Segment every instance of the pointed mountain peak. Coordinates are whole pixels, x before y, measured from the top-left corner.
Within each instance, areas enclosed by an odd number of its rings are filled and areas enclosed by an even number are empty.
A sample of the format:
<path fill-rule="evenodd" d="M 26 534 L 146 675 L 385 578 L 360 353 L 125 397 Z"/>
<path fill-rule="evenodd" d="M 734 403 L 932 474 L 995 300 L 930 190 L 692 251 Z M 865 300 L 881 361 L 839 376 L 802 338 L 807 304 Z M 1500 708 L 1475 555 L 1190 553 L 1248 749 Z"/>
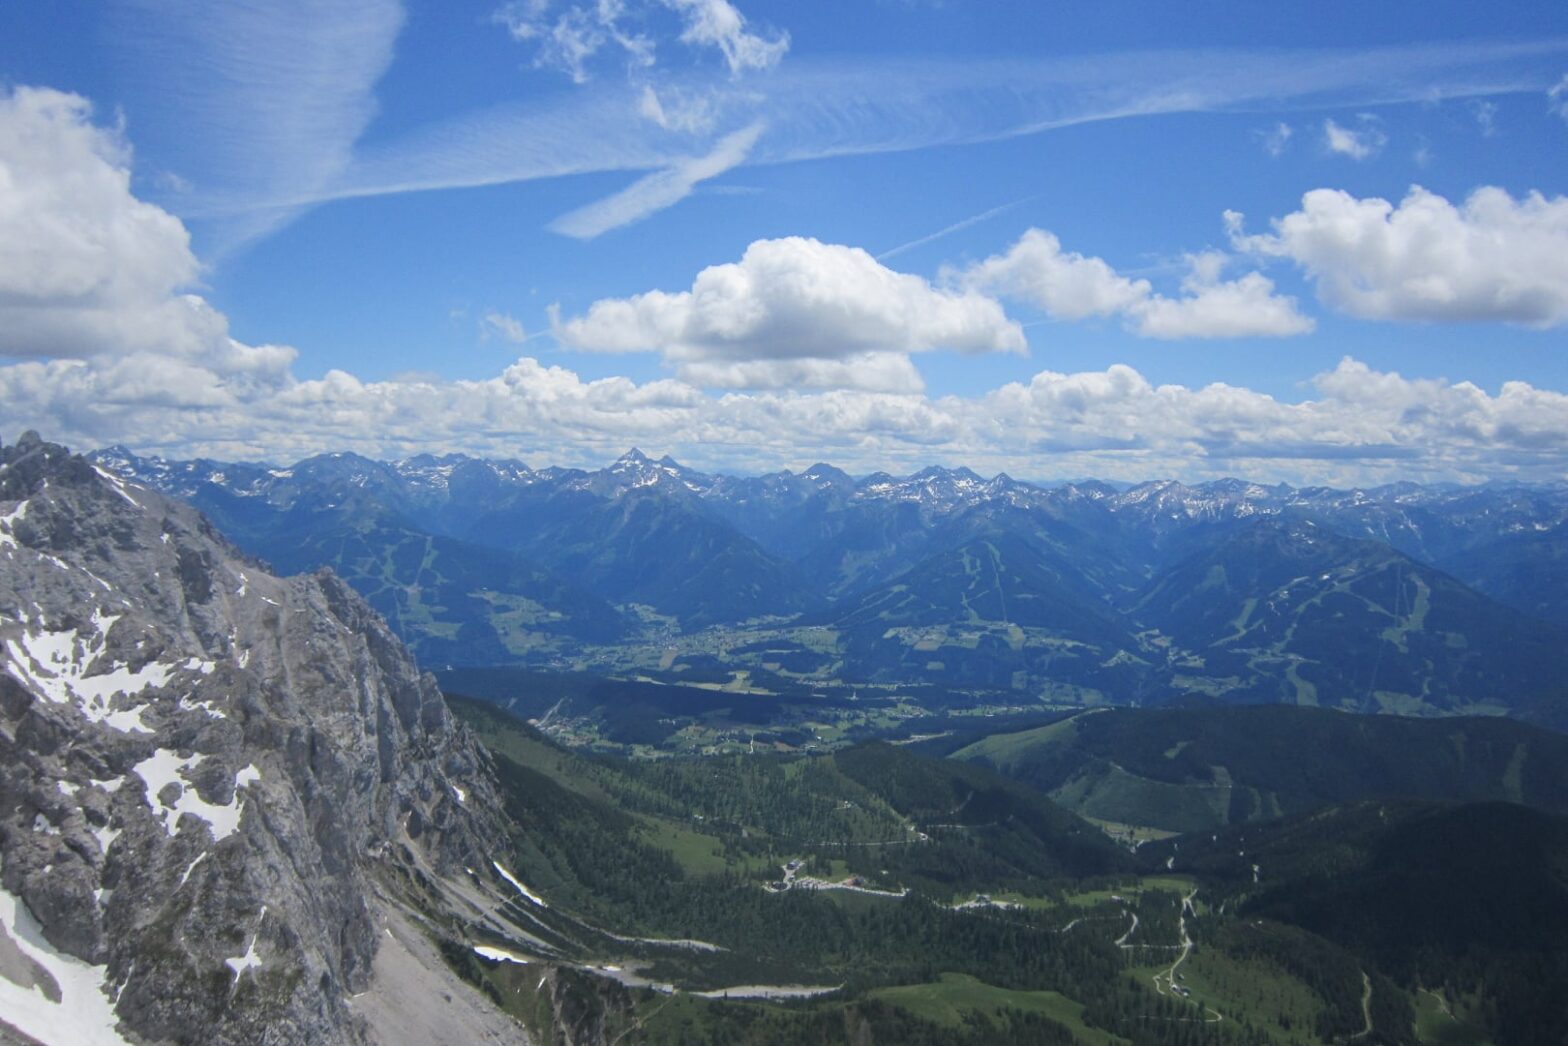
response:
<path fill-rule="evenodd" d="M 678 490 L 696 491 L 712 484 L 711 478 L 686 468 L 667 455 L 656 461 L 634 446 L 605 469 L 585 475 L 577 484 L 602 496 L 618 496 L 634 489 L 655 487 L 666 493 Z"/>
<path fill-rule="evenodd" d="M 909 480 L 926 480 L 934 478 L 978 482 L 982 482 L 982 478 L 967 466 L 960 466 L 956 468 L 949 468 L 939 465 L 930 465 L 911 475 Z"/>
<path fill-rule="evenodd" d="M 104 484 L 103 475 L 87 459 L 73 454 L 64 446 L 43 440 L 36 432 L 29 430 L 15 443 L 0 450 L 0 500 L 19 500 L 40 492 L 51 482 L 69 485 Z"/>
<path fill-rule="evenodd" d="M 455 466 L 474 459 L 465 454 L 455 452 L 442 455 L 437 455 L 430 453 L 421 453 L 394 463 L 395 467 L 402 468 L 433 468 Z"/>
<path fill-rule="evenodd" d="M 91 462 L 117 472 L 133 475 L 147 468 L 157 468 L 163 464 L 162 459 L 155 457 L 141 457 L 123 445 L 116 444 L 87 453 L 85 457 Z"/>
<path fill-rule="evenodd" d="M 1085 479 L 1071 482 L 1065 485 L 1062 489 L 1066 492 L 1097 500 L 1116 496 L 1118 492 L 1117 488 L 1103 481 L 1095 479 Z"/>

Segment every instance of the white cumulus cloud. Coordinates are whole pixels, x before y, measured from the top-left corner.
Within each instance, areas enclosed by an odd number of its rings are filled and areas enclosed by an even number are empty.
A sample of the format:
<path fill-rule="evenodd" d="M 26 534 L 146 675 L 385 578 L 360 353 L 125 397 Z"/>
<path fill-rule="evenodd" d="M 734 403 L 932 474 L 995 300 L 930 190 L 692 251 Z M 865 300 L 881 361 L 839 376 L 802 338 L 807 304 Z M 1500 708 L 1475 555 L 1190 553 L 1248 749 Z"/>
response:
<path fill-rule="evenodd" d="M 388 458 L 431 449 L 523 457 L 534 464 L 601 464 L 632 445 L 664 447 L 697 467 L 756 470 L 828 460 L 852 470 L 911 470 L 936 461 L 1022 476 L 1097 475 L 1112 479 L 1201 478 L 1229 474 L 1301 482 L 1372 483 L 1398 479 L 1479 479 L 1508 474 L 1544 480 L 1560 475 L 1568 461 L 1568 395 L 1512 381 L 1493 393 L 1467 382 L 1408 378 L 1349 359 L 1317 377 L 1307 398 L 1295 403 L 1231 384 L 1158 385 L 1126 364 L 1076 373 L 1043 372 L 977 395 L 932 397 L 918 391 L 845 388 L 733 391 L 714 396 L 675 379 L 637 384 L 621 376 L 589 381 L 568 369 L 524 357 L 490 379 L 367 382 L 341 371 L 244 396 L 211 384 L 211 374 L 165 358 L 163 369 L 117 371 L 96 361 L 31 362 L 0 367 L 0 398 L 15 429 L 32 427 L 80 447 L 122 442 L 142 451 L 285 462 L 307 454 L 348 449 Z"/>
<path fill-rule="evenodd" d="M 1153 290 L 1147 280 L 1128 280 L 1101 259 L 1063 250 L 1057 236 L 1031 227 L 1003 254 L 988 258 L 958 276 L 967 285 L 1030 301 L 1057 318 L 1074 320 L 1123 312 L 1149 297 Z"/>
<path fill-rule="evenodd" d="M 909 370 L 888 367 L 885 355 L 948 349 L 964 352 L 1025 352 L 1024 333 L 995 300 L 972 289 L 938 289 L 921 277 L 888 269 L 861 249 L 792 237 L 752 242 L 739 261 L 702 269 L 687 292 L 652 291 L 627 298 L 598 300 L 581 316 L 555 320 L 555 336 L 569 347 L 596 352 L 658 351 L 683 376 L 806 373 L 775 368 L 682 369 L 704 364 L 802 360 L 878 362 L 871 372 L 897 377 L 899 387 L 908 387 Z M 843 369 L 817 367 L 811 371 L 820 377 Z"/>
<path fill-rule="evenodd" d="M 49 89 L 20 87 L 0 96 L 0 356 L 40 358 L 104 358 L 103 372 L 138 388 L 146 383 L 162 394 L 211 398 L 216 378 L 168 384 L 176 367 L 186 380 L 190 368 L 198 365 L 233 382 L 276 382 L 292 362 L 294 350 L 275 346 L 248 347 L 229 338 L 226 318 L 189 289 L 201 273 L 184 226 L 176 217 L 135 197 L 130 190 L 130 150 L 117 128 L 94 125 L 90 105 L 82 97 Z M 105 384 L 100 395 L 109 400 L 125 393 L 118 386 Z M 75 374 L 79 368 L 65 367 L 39 373 Z"/>
<path fill-rule="evenodd" d="M 1261 255 L 1291 259 L 1315 281 L 1320 298 L 1329 305 L 1364 319 L 1444 322 L 1502 321 L 1547 328 L 1568 322 L 1568 197 L 1548 198 L 1533 192 L 1518 200 L 1501 188 L 1483 186 L 1460 205 L 1415 185 L 1397 206 L 1378 197 L 1358 198 L 1341 190 L 1319 189 L 1304 194 L 1301 209 L 1271 222 L 1272 233 L 1245 235 L 1240 214 L 1227 213 L 1235 247 Z"/>
<path fill-rule="evenodd" d="M 0 98 L 0 322 L 0 352 L 12 355 L 78 355 L 160 345 L 195 346 L 211 338 L 213 317 L 185 301 L 177 292 L 195 281 L 200 271 L 184 227 L 175 217 L 134 197 L 130 191 L 129 150 L 116 130 L 92 125 L 90 105 L 80 96 L 24 87 Z"/>
<path fill-rule="evenodd" d="M 1174 298 L 1153 294 L 1128 309 L 1131 328 L 1141 336 L 1170 340 L 1195 338 L 1284 337 L 1308 333 L 1314 328 L 1314 321 L 1300 313 L 1293 298 L 1276 294 L 1274 282 L 1258 272 L 1249 272 L 1234 280 L 1220 280 L 1220 274 L 1228 259 L 1222 252 L 1206 252 L 1188 257 L 1189 273 L 1182 283 L 1182 296 Z"/>
<path fill-rule="evenodd" d="M 1100 258 L 1063 250 L 1056 235 L 1031 228 L 1003 254 L 992 256 L 960 272 L 950 269 L 946 275 L 951 281 L 1034 304 L 1056 319 L 1079 320 L 1094 316 L 1119 315 L 1136 335 L 1163 339 L 1287 336 L 1310 332 L 1314 323 L 1298 311 L 1294 299 L 1276 294 L 1271 280 L 1254 271 L 1229 282 L 1218 278 L 1227 258 L 1218 251 L 1188 256 L 1189 275 L 1183 280 L 1181 297 L 1172 298 L 1156 293 L 1148 280 L 1126 278 Z"/>
<path fill-rule="evenodd" d="M 841 359 L 804 358 L 740 360 L 697 360 L 681 364 L 678 369 L 682 380 L 705 389 L 799 389 L 804 390 L 849 389 L 874 392 L 917 393 L 924 391 L 924 380 L 908 356 L 900 352 L 872 352 L 854 353 Z"/>
<path fill-rule="evenodd" d="M 1488 469 L 1530 472 L 1560 455 L 1568 432 L 1568 396 L 1517 382 L 1506 383 L 1495 397 L 1469 382 L 1406 378 L 1348 358 L 1313 381 L 1317 397 L 1290 404 L 1259 392 L 1222 383 L 1196 388 L 1178 385 L 1155 386 L 1134 369 L 1117 364 L 1102 372 L 1067 374 L 1042 372 L 1026 383 L 1011 383 L 984 397 L 985 433 L 993 440 L 1025 441 L 1039 451 L 1099 461 L 1143 462 L 1145 476 L 1160 472 L 1159 462 L 1189 461 L 1189 466 L 1257 475 L 1286 472 L 1338 482 L 1451 474 L 1482 478 Z"/>

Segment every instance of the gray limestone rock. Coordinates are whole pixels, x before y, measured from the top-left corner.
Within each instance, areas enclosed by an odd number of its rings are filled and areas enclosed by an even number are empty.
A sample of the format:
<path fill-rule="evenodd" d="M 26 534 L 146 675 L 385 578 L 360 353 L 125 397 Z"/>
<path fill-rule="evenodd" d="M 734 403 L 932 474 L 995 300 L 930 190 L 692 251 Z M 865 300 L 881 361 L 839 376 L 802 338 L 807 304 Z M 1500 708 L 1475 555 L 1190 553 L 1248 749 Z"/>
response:
<path fill-rule="evenodd" d="M 486 755 L 449 713 L 438 690 L 364 601 L 331 573 L 280 579 L 230 546 L 194 509 L 135 486 L 30 433 L 0 452 L 0 888 L 37 920 L 44 947 L 86 963 L 102 983 L 96 1006 L 112 1005 L 105 1040 L 190 1043 L 351 1043 L 368 1041 L 370 1026 L 348 1000 L 369 987 L 381 934 L 376 906 L 393 893 L 387 886 L 489 865 L 488 850 L 506 835 Z M 19 978 L 41 979 L 18 958 Z"/>

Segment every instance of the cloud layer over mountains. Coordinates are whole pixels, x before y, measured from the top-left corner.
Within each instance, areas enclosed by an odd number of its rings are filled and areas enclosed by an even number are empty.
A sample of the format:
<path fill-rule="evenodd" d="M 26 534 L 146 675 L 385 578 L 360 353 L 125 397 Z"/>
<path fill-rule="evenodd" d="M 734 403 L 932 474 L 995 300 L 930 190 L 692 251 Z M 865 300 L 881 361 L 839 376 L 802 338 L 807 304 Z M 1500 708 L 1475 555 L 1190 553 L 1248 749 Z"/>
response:
<path fill-rule="evenodd" d="M 1060 322 L 1109 315 L 1149 338 L 1299 335 L 1315 322 L 1257 268 L 1226 279 L 1228 265 L 1293 264 L 1313 282 L 1322 306 L 1367 319 L 1502 321 L 1548 328 L 1568 321 L 1568 200 L 1480 188 L 1459 206 L 1417 187 L 1398 205 L 1325 189 L 1307 193 L 1300 209 L 1249 235 L 1240 215 L 1227 215 L 1233 252 L 1191 255 L 1181 294 L 1171 298 L 1034 228 L 1001 253 L 931 280 L 888 268 L 861 249 L 798 237 L 755 241 L 738 260 L 702 269 L 687 288 L 598 300 L 577 316 L 556 316 L 554 337 L 580 351 L 657 353 L 673 377 L 639 383 L 620 376 L 595 380 L 525 355 L 488 380 L 365 381 L 341 370 L 307 381 L 294 376 L 295 349 L 233 340 L 224 315 L 197 293 L 201 271 L 181 221 L 131 192 L 131 151 L 120 128 L 96 120 L 86 100 L 51 90 L 18 88 L 0 98 L 0 349 L 0 396 L 12 428 L 35 427 L 82 447 L 121 441 L 150 452 L 284 459 L 342 447 L 382 456 L 441 447 L 565 462 L 598 462 L 630 444 L 672 450 L 698 466 L 773 467 L 824 458 L 863 469 L 942 461 L 1036 476 L 1086 474 L 1133 477 L 1234 473 L 1305 480 L 1486 475 L 1499 470 L 1561 477 L 1568 438 L 1568 396 L 1513 381 L 1493 394 L 1466 382 L 1406 379 L 1348 359 L 1317 379 L 1299 404 L 1233 385 L 1156 385 L 1127 365 L 1067 375 L 1044 368 L 1031 379 L 968 396 L 927 396 L 915 353 L 1028 353 L 1015 304 Z"/>

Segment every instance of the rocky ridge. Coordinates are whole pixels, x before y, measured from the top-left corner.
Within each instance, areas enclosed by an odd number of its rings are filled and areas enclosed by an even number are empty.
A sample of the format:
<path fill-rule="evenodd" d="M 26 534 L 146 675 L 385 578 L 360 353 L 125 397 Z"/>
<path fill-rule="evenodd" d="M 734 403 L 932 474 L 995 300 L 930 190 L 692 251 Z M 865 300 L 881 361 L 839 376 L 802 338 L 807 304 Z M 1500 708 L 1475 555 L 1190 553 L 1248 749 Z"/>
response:
<path fill-rule="evenodd" d="M 124 480 L 30 433 L 0 453 L 0 1027 L 48 1042 L 356 1043 L 396 1038 L 353 998 L 379 986 L 392 944 L 458 893 L 472 891 L 506 833 L 486 755 L 451 717 L 436 687 L 364 601 L 329 571 L 281 580 L 231 546 L 193 509 Z M 523 1041 L 523 1034 L 443 969 L 433 948 L 399 947 L 399 994 L 415 1009 L 420 991 L 447 1008 L 467 1006 L 464 1041 Z"/>

